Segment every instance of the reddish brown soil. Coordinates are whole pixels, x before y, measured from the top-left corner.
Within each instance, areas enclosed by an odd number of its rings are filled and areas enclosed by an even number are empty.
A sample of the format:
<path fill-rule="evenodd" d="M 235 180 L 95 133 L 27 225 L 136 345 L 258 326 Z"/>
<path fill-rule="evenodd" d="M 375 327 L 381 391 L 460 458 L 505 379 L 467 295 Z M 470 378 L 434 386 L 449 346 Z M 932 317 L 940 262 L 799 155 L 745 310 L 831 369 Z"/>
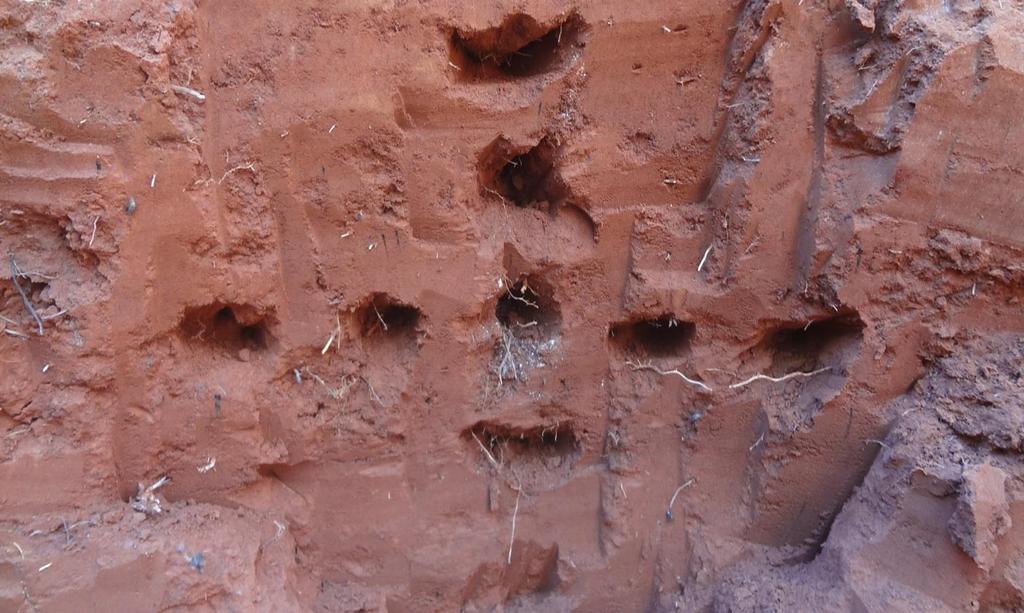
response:
<path fill-rule="evenodd" d="M 0 611 L 406 611 L 824 611 L 1024 610 L 1024 317 L 1020 301 L 1024 279 L 1024 2 L 1018 0 L 822 0 L 518 2 L 16 1 L 0 1 L 0 352 Z"/>

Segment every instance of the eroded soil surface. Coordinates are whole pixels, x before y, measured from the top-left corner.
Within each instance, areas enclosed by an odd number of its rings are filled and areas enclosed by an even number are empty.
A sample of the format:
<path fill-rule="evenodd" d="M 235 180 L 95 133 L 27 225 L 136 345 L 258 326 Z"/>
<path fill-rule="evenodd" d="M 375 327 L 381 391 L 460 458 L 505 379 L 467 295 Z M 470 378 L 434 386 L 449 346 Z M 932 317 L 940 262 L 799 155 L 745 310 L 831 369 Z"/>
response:
<path fill-rule="evenodd" d="M 504 2 L 35 1 L 0 0 L 0 611 L 270 611 L 865 611 L 1024 610 L 1024 236 L 1024 2 L 1020 0 L 827 0 Z"/>

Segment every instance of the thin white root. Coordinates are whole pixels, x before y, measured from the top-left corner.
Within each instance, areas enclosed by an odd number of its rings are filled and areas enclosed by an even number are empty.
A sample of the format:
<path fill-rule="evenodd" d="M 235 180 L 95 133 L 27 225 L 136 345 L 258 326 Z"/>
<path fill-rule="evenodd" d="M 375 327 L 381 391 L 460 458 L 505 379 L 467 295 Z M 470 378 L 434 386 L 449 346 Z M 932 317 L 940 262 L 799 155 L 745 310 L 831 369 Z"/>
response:
<path fill-rule="evenodd" d="M 326 353 L 334 342 L 335 338 L 335 334 L 333 331 L 320 352 L 323 356 Z"/>
<path fill-rule="evenodd" d="M 219 185 L 231 174 L 240 170 L 248 170 L 255 173 L 255 162 L 249 162 L 249 163 L 240 165 L 232 168 L 226 171 L 218 182 Z"/>
<path fill-rule="evenodd" d="M 701 272 L 707 260 L 712 248 L 712 245 L 709 245 L 705 251 L 699 263 L 697 268 L 697 272 Z"/>
<path fill-rule="evenodd" d="M 730 385 L 729 388 L 734 389 L 740 388 L 760 380 L 764 380 L 777 383 L 791 379 L 801 377 L 807 378 L 822 373 L 831 369 L 830 367 L 825 367 L 809 372 L 796 372 L 790 373 L 781 377 L 773 377 L 758 373 L 743 381 Z"/>
<path fill-rule="evenodd" d="M 475 432 L 471 432 L 472 436 L 479 446 L 489 461 L 496 470 L 501 470 L 496 460 L 493 455 L 482 443 L 477 436 Z"/>
<path fill-rule="evenodd" d="M 150 493 L 155 491 L 164 485 L 169 480 L 169 476 L 163 476 L 156 481 L 145 489 L 145 492 Z"/>
<path fill-rule="evenodd" d="M 171 88 L 177 94 L 190 96 L 200 101 L 204 101 L 206 98 L 206 96 L 200 92 L 194 89 L 182 86 L 172 85 Z"/>
<path fill-rule="evenodd" d="M 210 457 L 206 464 L 197 467 L 197 471 L 201 474 L 205 474 L 211 470 L 216 466 L 216 458 Z"/>
<path fill-rule="evenodd" d="M 365 377 L 360 377 L 367 387 L 370 393 L 372 398 L 376 401 L 379 406 L 385 406 L 385 404 L 378 394 L 377 394 L 369 380 Z"/>
<path fill-rule="evenodd" d="M 40 318 L 44 321 L 48 321 L 62 316 L 68 313 L 68 309 L 63 309 L 58 312 L 51 315 L 43 316 Z"/>
<path fill-rule="evenodd" d="M 680 485 L 675 491 L 669 502 L 668 507 L 666 511 L 666 515 L 667 519 L 671 520 L 673 519 L 672 510 L 675 501 L 681 491 L 687 488 L 692 485 L 696 480 L 692 478 Z"/>
<path fill-rule="evenodd" d="M 511 563 L 513 548 L 515 537 L 516 522 L 520 499 L 521 490 L 517 490 L 517 496 L 512 521 L 512 525 L 510 543 L 507 560 L 509 566 Z"/>
<path fill-rule="evenodd" d="M 91 248 L 93 245 L 96 236 L 97 230 L 98 221 L 100 220 L 100 216 L 97 216 L 93 224 L 91 236 L 88 245 Z"/>
<path fill-rule="evenodd" d="M 672 375 L 677 376 L 687 383 L 701 388 L 709 392 L 714 390 L 704 383 L 690 378 L 677 369 L 666 371 L 660 369 L 650 364 L 645 364 L 637 362 L 631 362 L 627 361 L 626 364 L 631 367 L 634 371 L 645 370 L 649 370 L 663 376 L 668 376 Z"/>

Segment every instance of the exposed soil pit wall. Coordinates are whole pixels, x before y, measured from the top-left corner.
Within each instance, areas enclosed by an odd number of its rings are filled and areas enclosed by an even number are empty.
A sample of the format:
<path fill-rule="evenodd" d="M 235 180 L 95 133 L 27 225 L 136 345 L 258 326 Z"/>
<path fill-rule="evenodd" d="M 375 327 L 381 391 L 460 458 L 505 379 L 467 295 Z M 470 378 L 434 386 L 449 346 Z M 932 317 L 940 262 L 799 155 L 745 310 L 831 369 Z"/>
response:
<path fill-rule="evenodd" d="M 699 2 L 357 3 L 182 0 L 176 3 L 6 2 L 0 14 L 0 611 L 158 610 L 307 611 L 871 611 L 1024 610 L 1024 420 L 1021 409 L 1024 151 L 1020 112 L 1024 15 L 1019 1 L 917 2 L 758 0 L 729 4 Z"/>
<path fill-rule="evenodd" d="M 580 55 L 587 26 L 577 12 L 551 23 L 541 24 L 531 15 L 518 13 L 507 16 L 499 26 L 478 30 L 456 29 L 451 36 L 449 60 L 459 72 L 459 78 L 469 80 L 508 80 L 532 76 L 563 69 Z"/>

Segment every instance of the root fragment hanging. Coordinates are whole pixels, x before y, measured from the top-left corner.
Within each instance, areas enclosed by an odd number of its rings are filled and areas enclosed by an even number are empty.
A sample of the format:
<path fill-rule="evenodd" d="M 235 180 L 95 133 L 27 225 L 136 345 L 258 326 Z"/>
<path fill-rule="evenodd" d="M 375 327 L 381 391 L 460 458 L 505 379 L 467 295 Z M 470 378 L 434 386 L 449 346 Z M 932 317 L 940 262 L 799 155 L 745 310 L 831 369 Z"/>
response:
<path fill-rule="evenodd" d="M 250 162 L 232 168 L 226 171 L 222 176 L 218 182 L 220 185 L 227 177 L 235 172 L 242 170 L 248 170 L 255 173 L 255 162 Z"/>
<path fill-rule="evenodd" d="M 200 101 L 204 101 L 207 97 L 197 90 L 187 87 L 176 85 L 170 85 L 171 90 L 178 94 L 192 97 Z"/>
<path fill-rule="evenodd" d="M 512 523 L 510 543 L 508 553 L 507 562 L 510 566 L 511 562 L 515 536 L 516 523 L 520 499 L 521 490 L 517 489 L 517 493 L 515 506 L 512 518 Z"/>
<path fill-rule="evenodd" d="M 673 520 L 672 508 L 676 499 L 681 491 L 687 488 L 695 482 L 695 479 L 692 478 L 687 481 L 679 486 L 675 491 L 669 502 L 668 507 L 666 511 L 666 517 L 669 521 Z"/>
<path fill-rule="evenodd" d="M 712 245 L 709 245 L 706 250 L 705 250 L 697 268 L 697 272 L 701 272 L 705 264 L 712 249 Z"/>
<path fill-rule="evenodd" d="M 96 236 L 97 230 L 97 226 L 101 216 L 97 216 L 94 221 L 92 227 L 92 231 L 90 239 L 88 245 L 91 248 L 93 245 Z"/>
<path fill-rule="evenodd" d="M 754 375 L 747 379 L 729 386 L 730 390 L 740 388 L 760 380 L 764 380 L 776 383 L 783 382 L 787 380 L 800 377 L 803 378 L 808 378 L 824 372 L 830 370 L 832 367 L 824 367 L 808 372 L 796 372 L 790 373 L 781 377 L 773 377 L 759 373 Z"/>
<path fill-rule="evenodd" d="M 677 376 L 687 383 L 694 386 L 701 388 L 708 392 L 714 391 L 711 387 L 700 381 L 688 377 L 677 369 L 666 371 L 656 367 L 649 363 L 644 363 L 627 361 L 626 364 L 635 371 L 644 370 L 649 370 L 663 376 Z"/>
<path fill-rule="evenodd" d="M 38 336 L 43 336 L 44 333 L 42 320 L 32 305 L 26 293 L 18 282 L 18 277 L 23 275 L 18 268 L 14 255 L 10 253 L 9 257 L 12 281 L 24 305 L 37 325 Z"/>
<path fill-rule="evenodd" d="M 501 471 L 498 463 L 491 452 L 486 448 L 477 436 L 475 432 L 471 432 L 472 437 L 478 444 L 490 463 L 495 469 Z"/>

